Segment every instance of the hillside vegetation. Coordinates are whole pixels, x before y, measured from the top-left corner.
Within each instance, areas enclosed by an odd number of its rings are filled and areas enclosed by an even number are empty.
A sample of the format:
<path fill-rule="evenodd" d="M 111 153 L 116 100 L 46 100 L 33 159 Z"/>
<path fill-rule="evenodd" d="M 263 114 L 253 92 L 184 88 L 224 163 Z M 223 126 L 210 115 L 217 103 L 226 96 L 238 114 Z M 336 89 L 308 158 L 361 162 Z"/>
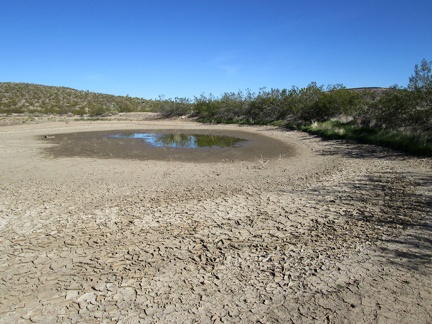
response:
<path fill-rule="evenodd" d="M 329 138 L 347 139 L 387 146 L 411 153 L 432 156 L 432 62 L 423 61 L 420 66 L 416 64 L 414 74 L 409 79 L 408 88 L 396 86 L 388 88 L 369 88 L 347 89 L 342 85 L 319 86 L 314 82 L 303 88 L 260 90 L 257 94 L 250 91 L 226 93 L 218 97 L 201 95 L 192 101 L 186 98 L 177 98 L 158 102 L 158 110 L 165 116 L 191 115 L 200 121 L 214 123 L 269 124 L 298 129 Z"/>
<path fill-rule="evenodd" d="M 407 87 L 394 86 L 389 88 L 366 88 L 348 89 L 341 85 L 320 86 L 313 82 L 303 88 L 293 87 L 289 89 L 261 89 L 257 94 L 249 90 L 225 93 L 219 96 L 203 95 L 191 99 L 185 98 L 150 100 L 75 90 L 70 88 L 46 86 L 21 83 L 0 83 L 0 114 L 52 114 L 88 116 L 105 116 L 123 112 L 138 112 L 149 111 L 158 112 L 163 117 L 188 116 L 196 118 L 198 121 L 211 123 L 268 124 L 301 130 L 329 138 L 347 139 L 387 146 L 411 153 L 432 156 L 432 61 L 423 60 L 420 65 L 416 65 Z"/>
<path fill-rule="evenodd" d="M 23 83 L 18 83 L 0 82 L 0 114 L 20 114 L 24 113 L 31 114 L 59 114 L 63 115 L 68 114 L 82 116 L 86 115 L 91 116 L 99 116 L 122 112 L 133 112 L 152 111 L 155 105 L 153 100 L 149 100 L 125 96 L 117 96 L 86 91 L 81 91 L 65 87 L 46 86 L 42 85 Z"/>

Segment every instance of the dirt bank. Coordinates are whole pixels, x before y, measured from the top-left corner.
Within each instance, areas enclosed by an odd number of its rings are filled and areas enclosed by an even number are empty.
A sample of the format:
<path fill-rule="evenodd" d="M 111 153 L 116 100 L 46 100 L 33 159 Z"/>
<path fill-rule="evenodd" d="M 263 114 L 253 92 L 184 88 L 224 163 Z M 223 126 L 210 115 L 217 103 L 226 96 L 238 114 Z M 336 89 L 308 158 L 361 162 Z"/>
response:
<path fill-rule="evenodd" d="M 269 127 L 210 126 L 179 120 L 135 121 L 47 122 L 0 127 L 0 323 L 33 322 L 49 323 L 116 322 L 122 323 L 181 322 L 331 322 L 432 323 L 432 271 L 431 266 L 432 164 L 430 159 L 407 157 L 388 150 L 333 141 L 323 141 L 300 132 L 288 132 Z M 243 131 L 281 141 L 288 148 L 286 153 L 269 158 L 261 157 L 199 163 L 189 162 L 87 157 L 54 157 L 45 153 L 54 144 L 40 139 L 45 135 L 127 129 L 171 129 Z"/>

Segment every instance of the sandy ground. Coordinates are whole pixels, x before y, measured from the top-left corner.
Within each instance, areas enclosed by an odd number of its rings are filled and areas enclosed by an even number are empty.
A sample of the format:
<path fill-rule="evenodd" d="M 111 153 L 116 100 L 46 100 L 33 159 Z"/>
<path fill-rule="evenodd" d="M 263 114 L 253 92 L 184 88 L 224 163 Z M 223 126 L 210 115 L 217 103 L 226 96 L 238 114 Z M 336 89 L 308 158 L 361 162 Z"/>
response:
<path fill-rule="evenodd" d="M 286 323 L 432 323 L 432 269 L 431 265 L 432 167 L 431 159 L 409 157 L 379 148 L 318 139 L 303 133 L 282 131 L 268 127 L 209 126 L 181 120 L 137 121 L 118 121 L 28 123 L 0 127 L 0 323 L 113 323 L 154 323 L 158 322 L 201 323 L 237 322 Z M 82 157 L 53 157 L 46 154 L 46 149 L 53 145 L 40 139 L 46 134 L 139 128 L 152 129 L 160 128 L 241 131 L 263 135 L 286 143 L 294 153 L 268 159 L 260 158 L 199 163 Z"/>

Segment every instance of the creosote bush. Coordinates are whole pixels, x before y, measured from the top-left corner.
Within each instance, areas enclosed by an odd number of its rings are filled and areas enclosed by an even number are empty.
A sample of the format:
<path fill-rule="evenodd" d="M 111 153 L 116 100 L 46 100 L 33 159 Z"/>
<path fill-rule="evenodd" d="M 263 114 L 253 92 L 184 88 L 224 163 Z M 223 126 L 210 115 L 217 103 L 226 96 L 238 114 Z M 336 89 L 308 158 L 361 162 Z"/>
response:
<path fill-rule="evenodd" d="M 188 115 L 192 113 L 192 109 L 191 100 L 187 98 L 181 98 L 169 99 L 165 99 L 161 96 L 155 103 L 155 110 L 159 112 L 164 118 L 179 116 L 183 116 Z"/>

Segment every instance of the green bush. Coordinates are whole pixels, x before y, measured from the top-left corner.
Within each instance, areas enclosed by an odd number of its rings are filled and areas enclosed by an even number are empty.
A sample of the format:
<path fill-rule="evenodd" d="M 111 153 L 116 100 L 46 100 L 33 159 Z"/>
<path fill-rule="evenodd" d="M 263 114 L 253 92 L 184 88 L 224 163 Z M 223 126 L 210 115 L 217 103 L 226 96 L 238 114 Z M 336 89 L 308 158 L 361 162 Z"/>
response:
<path fill-rule="evenodd" d="M 191 100 L 187 98 L 183 98 L 167 99 L 160 98 L 156 103 L 156 108 L 155 110 L 159 112 L 163 117 L 183 116 L 191 114 L 193 110 L 193 108 Z"/>
<path fill-rule="evenodd" d="M 429 130 L 432 126 L 432 89 L 427 89 L 414 91 L 412 90 L 398 88 L 394 87 L 382 95 L 376 103 L 377 112 L 376 117 L 379 124 L 388 129 L 396 130 L 398 129 L 421 130 Z"/>

